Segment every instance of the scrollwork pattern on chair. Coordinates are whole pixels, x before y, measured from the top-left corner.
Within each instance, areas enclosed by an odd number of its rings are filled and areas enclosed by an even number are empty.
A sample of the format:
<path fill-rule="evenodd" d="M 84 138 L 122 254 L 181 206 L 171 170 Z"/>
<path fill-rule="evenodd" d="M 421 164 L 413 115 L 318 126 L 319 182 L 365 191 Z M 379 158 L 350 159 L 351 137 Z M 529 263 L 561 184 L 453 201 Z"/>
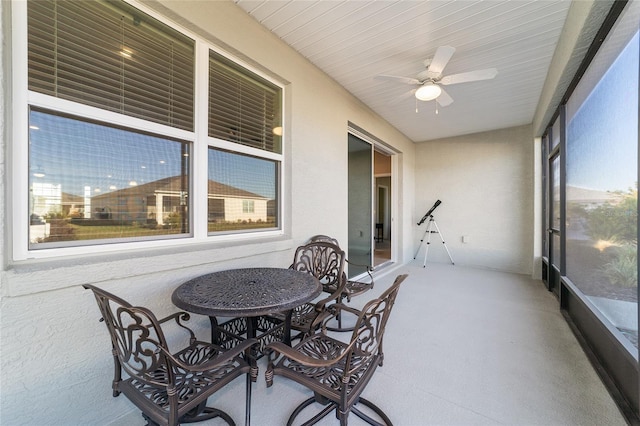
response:
<path fill-rule="evenodd" d="M 218 345 L 197 340 L 194 332 L 183 323 L 191 317 L 185 312 L 179 312 L 158 320 L 152 312 L 144 307 L 134 306 L 114 295 L 94 286 L 86 285 L 84 287 L 93 291 L 111 339 L 114 364 L 113 396 L 125 395 L 138 407 L 149 424 L 164 424 L 174 426 L 180 423 L 187 423 L 219 417 L 231 425 L 235 424 L 228 414 L 218 409 L 206 406 L 208 398 L 231 381 L 242 375 L 246 375 L 246 417 L 250 414 L 251 382 L 257 373 L 256 361 L 247 355 L 258 342 L 254 339 L 248 339 L 227 350 Z M 170 351 L 162 326 L 170 321 L 179 329 L 187 332 L 188 345 L 176 353 Z M 129 376 L 123 379 L 122 369 Z"/>
<path fill-rule="evenodd" d="M 343 341 L 328 334 L 327 319 L 322 325 L 320 330 L 303 338 L 300 343 L 292 348 L 278 342 L 268 345 L 269 354 L 267 370 L 265 376 L 268 387 L 272 385 L 275 375 L 281 375 L 302 384 L 313 391 L 313 396 L 300 404 L 292 413 L 287 424 L 292 424 L 294 419 L 305 409 L 316 402 L 323 408 L 304 425 L 313 425 L 334 410 L 342 425 L 346 426 L 350 411 L 373 425 L 391 425 L 391 421 L 379 407 L 365 399 L 361 395 L 377 368 L 382 365 L 383 355 L 382 344 L 385 329 L 400 285 L 408 275 L 399 275 L 391 286 L 381 296 L 370 301 L 359 311 L 338 302 L 327 309 L 335 316 L 341 311 L 358 312 L 358 319 L 349 341 Z M 373 419 L 358 408 L 358 404 L 365 406 L 379 417 L 383 423 Z"/>

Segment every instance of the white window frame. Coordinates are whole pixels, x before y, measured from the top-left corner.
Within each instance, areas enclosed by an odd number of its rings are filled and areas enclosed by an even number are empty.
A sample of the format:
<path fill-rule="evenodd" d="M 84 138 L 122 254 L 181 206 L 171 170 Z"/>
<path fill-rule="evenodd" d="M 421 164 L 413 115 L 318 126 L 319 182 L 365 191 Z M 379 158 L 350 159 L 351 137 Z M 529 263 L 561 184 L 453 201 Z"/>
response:
<path fill-rule="evenodd" d="M 283 235 L 286 221 L 284 207 L 285 134 L 283 138 L 281 153 L 275 153 L 209 137 L 207 133 L 209 51 L 213 50 L 282 89 L 282 127 L 286 128 L 284 121 L 285 114 L 286 86 L 265 73 L 260 71 L 185 28 L 177 25 L 156 12 L 137 2 L 127 0 L 128 3 L 195 40 L 195 98 L 194 131 L 188 131 L 53 97 L 28 90 L 27 2 L 12 2 L 12 114 L 12 123 L 9 133 L 9 157 L 8 174 L 10 207 L 8 236 L 12 242 L 11 255 L 13 261 L 96 254 L 135 249 L 150 249 L 166 247 L 176 247 L 206 242 L 234 241 L 243 240 L 253 241 L 257 239 Z M 92 245 L 30 250 L 28 241 L 29 213 L 28 145 L 29 137 L 29 105 L 73 115 L 81 119 L 96 120 L 127 128 L 180 139 L 192 144 L 192 184 L 190 198 L 191 236 L 178 239 L 173 238 L 128 242 L 108 242 Z M 207 231 L 207 155 L 209 146 L 279 162 L 279 179 L 276 183 L 278 195 L 278 220 L 277 229 L 246 231 L 221 235 L 209 235 Z"/>

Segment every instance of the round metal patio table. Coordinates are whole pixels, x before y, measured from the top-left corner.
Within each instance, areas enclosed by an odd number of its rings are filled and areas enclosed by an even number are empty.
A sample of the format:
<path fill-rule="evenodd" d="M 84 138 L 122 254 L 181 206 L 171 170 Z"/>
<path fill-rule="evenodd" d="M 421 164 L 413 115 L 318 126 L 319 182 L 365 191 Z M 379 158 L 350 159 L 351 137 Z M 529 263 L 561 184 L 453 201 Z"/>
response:
<path fill-rule="evenodd" d="M 203 275 L 192 279 L 179 286 L 172 295 L 172 301 L 176 306 L 189 312 L 206 315 L 213 317 L 254 317 L 288 311 L 313 299 L 321 293 L 322 288 L 317 279 L 308 273 L 282 268 L 244 268 L 219 271 Z"/>
<path fill-rule="evenodd" d="M 177 307 L 186 311 L 209 316 L 211 324 L 212 341 L 223 346 L 242 339 L 241 335 L 246 334 L 247 338 L 257 337 L 261 348 L 277 337 L 279 331 L 284 342 L 290 345 L 290 327 L 292 310 L 296 307 L 312 300 L 321 293 L 322 287 L 318 280 L 310 274 L 290 269 L 274 268 L 246 268 L 219 271 L 196 277 L 180 285 L 172 294 L 172 301 Z M 285 313 L 284 323 L 271 322 L 262 316 L 276 313 Z M 250 425 L 250 412 L 246 412 L 245 425 Z M 219 323 L 217 318 L 232 317 L 224 323 Z M 260 350 L 252 356 L 262 356 Z M 247 378 L 247 387 L 252 386 Z M 224 339 L 233 336 L 229 341 Z"/>

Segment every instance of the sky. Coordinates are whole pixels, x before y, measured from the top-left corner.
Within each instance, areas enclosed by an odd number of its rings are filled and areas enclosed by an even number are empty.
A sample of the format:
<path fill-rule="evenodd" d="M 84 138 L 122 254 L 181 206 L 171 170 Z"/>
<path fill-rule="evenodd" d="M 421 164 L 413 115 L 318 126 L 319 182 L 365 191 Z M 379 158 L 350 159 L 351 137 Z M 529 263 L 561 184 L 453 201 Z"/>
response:
<path fill-rule="evenodd" d="M 137 133 L 103 125 L 86 122 L 33 109 L 30 114 L 30 138 L 29 161 L 31 183 L 47 183 L 61 186 L 61 192 L 83 196 L 88 185 L 93 196 L 146 183 L 163 178 L 181 175 L 183 152 L 189 156 L 190 144 L 146 134 Z M 276 162 L 217 150 L 209 149 L 209 179 L 213 180 L 270 198 L 275 198 L 276 182 Z"/>
<path fill-rule="evenodd" d="M 570 120 L 567 130 L 567 185 L 609 191 L 626 191 L 631 188 L 635 188 L 637 182 L 638 110 L 638 71 L 639 39 L 638 32 L 623 50 L 574 116 Z"/>

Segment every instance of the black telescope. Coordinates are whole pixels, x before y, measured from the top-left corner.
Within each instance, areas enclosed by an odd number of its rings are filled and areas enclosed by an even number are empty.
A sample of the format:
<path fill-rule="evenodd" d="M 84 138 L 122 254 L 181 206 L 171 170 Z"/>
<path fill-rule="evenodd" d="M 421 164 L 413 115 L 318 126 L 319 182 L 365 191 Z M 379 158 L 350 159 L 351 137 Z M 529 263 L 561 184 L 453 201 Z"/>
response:
<path fill-rule="evenodd" d="M 417 224 L 418 226 L 422 224 L 425 220 L 431 216 L 433 212 L 441 203 L 440 199 L 439 201 L 438 199 L 431 208 L 422 218 Z"/>

